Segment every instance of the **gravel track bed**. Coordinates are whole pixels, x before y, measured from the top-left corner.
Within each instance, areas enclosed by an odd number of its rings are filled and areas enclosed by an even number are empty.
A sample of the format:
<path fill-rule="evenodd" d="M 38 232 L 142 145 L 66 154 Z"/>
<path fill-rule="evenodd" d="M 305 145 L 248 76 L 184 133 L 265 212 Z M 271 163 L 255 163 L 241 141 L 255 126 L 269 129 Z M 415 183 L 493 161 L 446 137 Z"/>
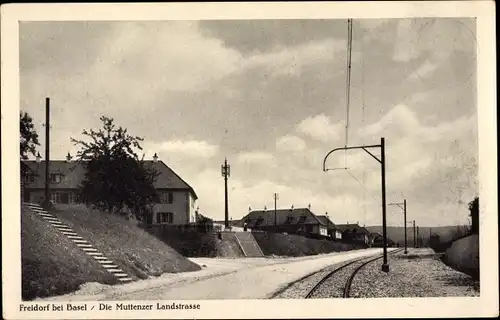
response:
<path fill-rule="evenodd" d="M 332 271 L 351 262 L 352 261 L 347 261 L 333 265 L 298 280 L 273 296 L 276 299 L 304 299 L 313 287 Z M 366 261 L 374 258 L 373 255 L 372 257 L 368 257 L 346 267 L 333 275 L 317 288 L 317 289 L 310 298 L 343 298 L 343 289 L 346 282 L 351 273 L 354 271 L 357 266 Z"/>
<path fill-rule="evenodd" d="M 407 256 L 402 252 L 391 255 L 388 257 L 390 269 L 390 273 L 381 272 L 382 260 L 378 260 L 371 263 L 366 266 L 359 271 L 353 280 L 351 288 L 350 296 L 354 298 L 397 297 L 419 297 L 468 296 L 479 296 L 479 283 L 466 274 L 457 271 L 447 266 L 441 262 L 431 249 L 409 249 Z"/>
<path fill-rule="evenodd" d="M 342 264 L 333 265 L 326 268 L 317 272 L 307 276 L 301 279 L 287 287 L 273 296 L 274 299 L 304 299 L 309 292 L 322 278 L 335 269 L 346 263 L 340 263 Z"/>

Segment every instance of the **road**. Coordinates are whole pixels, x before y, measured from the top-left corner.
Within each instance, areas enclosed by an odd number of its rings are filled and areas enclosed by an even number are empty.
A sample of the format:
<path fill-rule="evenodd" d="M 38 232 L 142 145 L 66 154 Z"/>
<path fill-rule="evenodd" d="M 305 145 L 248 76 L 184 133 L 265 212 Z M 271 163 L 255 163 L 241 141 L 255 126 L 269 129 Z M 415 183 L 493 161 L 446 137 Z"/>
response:
<path fill-rule="evenodd" d="M 189 300 L 204 299 L 255 299 L 268 298 L 275 292 L 289 283 L 309 274 L 322 269 L 330 265 L 353 259 L 383 253 L 381 248 L 367 249 L 313 256 L 294 258 L 245 258 L 233 259 L 211 258 L 190 258 L 196 263 L 203 267 L 201 271 L 172 274 L 165 274 L 160 277 L 135 282 L 118 286 L 107 286 L 99 284 L 88 284 L 76 293 L 41 300 L 89 301 L 110 300 L 178 300 L 185 299 Z"/>

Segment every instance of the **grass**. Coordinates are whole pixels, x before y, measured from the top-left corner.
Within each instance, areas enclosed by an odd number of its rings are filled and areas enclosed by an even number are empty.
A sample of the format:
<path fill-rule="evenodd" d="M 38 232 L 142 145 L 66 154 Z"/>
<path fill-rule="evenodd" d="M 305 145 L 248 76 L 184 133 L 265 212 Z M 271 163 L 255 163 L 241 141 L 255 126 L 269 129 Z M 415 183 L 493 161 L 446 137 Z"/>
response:
<path fill-rule="evenodd" d="M 188 229 L 180 230 L 174 227 L 165 225 L 163 226 L 151 226 L 146 230 L 151 233 L 186 257 L 223 257 L 230 258 L 243 257 L 244 255 L 233 233 L 229 232 L 223 232 L 219 233 L 211 232 L 202 232 L 196 229 Z"/>
<path fill-rule="evenodd" d="M 312 239 L 297 235 L 260 232 L 256 232 L 252 234 L 265 255 L 291 256 L 294 257 L 321 254 L 335 252 L 346 251 L 361 248 L 352 244 L 347 244 L 326 240 L 322 240 Z"/>
<path fill-rule="evenodd" d="M 22 300 L 31 300 L 37 297 L 44 297 L 65 294 L 79 289 L 80 285 L 87 282 L 98 282 L 106 284 L 115 284 L 117 280 L 100 266 L 96 261 L 88 256 L 72 242 L 33 212 L 23 206 L 21 210 L 21 233 L 22 287 Z"/>
<path fill-rule="evenodd" d="M 61 207 L 54 213 L 61 221 L 71 227 L 81 236 L 86 239 L 96 248 L 117 265 L 132 278 L 144 279 L 150 276 L 158 276 L 164 273 L 174 273 L 201 270 L 201 267 L 186 258 L 169 246 L 136 225 L 136 220 L 127 220 L 123 217 L 91 209 L 84 206 L 68 206 L 63 208 Z"/>

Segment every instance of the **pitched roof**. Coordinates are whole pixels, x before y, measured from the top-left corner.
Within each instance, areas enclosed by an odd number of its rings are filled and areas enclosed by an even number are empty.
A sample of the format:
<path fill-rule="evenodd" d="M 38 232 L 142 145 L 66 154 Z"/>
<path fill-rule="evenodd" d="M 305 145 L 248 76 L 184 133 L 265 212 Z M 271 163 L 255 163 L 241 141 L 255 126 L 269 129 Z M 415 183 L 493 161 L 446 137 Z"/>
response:
<path fill-rule="evenodd" d="M 50 173 L 59 173 L 63 175 L 60 183 L 57 183 L 57 189 L 71 189 L 78 188 L 79 185 L 84 178 L 85 170 L 84 162 L 78 161 L 73 161 L 69 162 L 62 160 L 51 160 L 49 167 Z M 170 189 L 189 190 L 197 200 L 197 196 L 193 188 L 179 176 L 169 167 L 161 161 L 156 162 L 147 160 L 144 165 L 149 168 L 153 168 L 160 174 L 154 183 L 154 187 L 157 189 Z M 27 188 L 36 188 L 34 189 L 44 188 L 45 180 L 45 161 L 38 162 L 31 160 L 29 161 L 22 161 L 22 163 L 27 165 L 36 176 L 33 182 L 26 185 Z"/>
<path fill-rule="evenodd" d="M 336 225 L 331 221 L 329 217 L 325 215 L 320 215 L 322 216 L 317 216 L 318 219 L 323 222 L 323 224 L 327 225 L 329 229 L 338 229 Z"/>
<path fill-rule="evenodd" d="M 353 232 L 359 232 L 364 233 L 368 235 L 370 235 L 370 232 L 365 228 L 356 223 L 357 224 L 338 224 L 336 225 L 338 229 L 339 229 L 343 232 L 348 231 L 352 232 L 352 230 L 356 230 Z"/>
<path fill-rule="evenodd" d="M 278 225 L 310 224 L 318 224 L 326 226 L 318 217 L 307 208 L 299 208 L 295 209 L 280 209 L 276 210 L 276 221 Z M 275 223 L 275 210 L 258 210 L 256 211 L 252 211 L 240 220 L 237 225 L 243 227 L 245 222 L 249 228 L 256 226 L 273 226 Z"/>
<path fill-rule="evenodd" d="M 239 224 L 240 220 L 229 220 L 229 224 L 232 226 L 237 226 Z M 216 220 L 218 221 L 214 221 L 214 223 L 221 224 L 225 224 L 225 220 Z"/>

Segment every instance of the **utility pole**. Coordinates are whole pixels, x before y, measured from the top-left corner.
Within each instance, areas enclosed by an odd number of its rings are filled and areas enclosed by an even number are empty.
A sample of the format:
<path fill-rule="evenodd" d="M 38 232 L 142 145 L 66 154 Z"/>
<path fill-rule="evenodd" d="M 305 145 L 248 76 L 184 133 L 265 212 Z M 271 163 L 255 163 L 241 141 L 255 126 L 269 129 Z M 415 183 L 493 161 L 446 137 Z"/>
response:
<path fill-rule="evenodd" d="M 407 212 L 406 199 L 404 199 L 403 203 L 390 203 L 387 205 L 396 205 L 402 209 L 404 213 L 404 229 L 405 243 L 405 249 L 404 254 L 406 254 L 408 253 L 407 248 Z M 403 207 L 400 206 L 403 205 Z"/>
<path fill-rule="evenodd" d="M 225 159 L 224 164 L 225 165 L 221 165 L 221 173 L 224 178 L 225 184 L 225 227 L 229 229 L 229 222 L 228 203 L 228 178 L 230 175 L 230 167 L 227 163 L 227 159 Z"/>
<path fill-rule="evenodd" d="M 45 199 L 44 203 L 47 210 L 50 209 L 50 194 L 49 185 L 50 187 L 49 180 L 50 176 L 49 172 L 50 152 L 50 98 L 46 96 L 46 112 L 45 131 L 46 135 L 45 148 Z"/>
<path fill-rule="evenodd" d="M 415 224 L 415 220 L 413 220 L 413 243 L 415 249 L 416 247 L 416 233 Z"/>
<path fill-rule="evenodd" d="M 419 232 L 419 226 L 416 227 L 417 239 L 417 247 L 418 249 L 421 245 L 420 237 Z"/>
<path fill-rule="evenodd" d="M 389 267 L 387 257 L 387 238 L 386 215 L 386 192 L 385 165 L 385 138 L 382 136 L 380 145 L 367 145 L 350 147 L 344 146 L 346 147 L 336 148 L 327 153 L 324 159 L 323 164 L 323 171 L 326 172 L 330 170 L 336 170 L 334 169 L 326 169 L 326 161 L 329 155 L 336 151 L 343 150 L 358 149 L 362 149 L 376 160 L 381 164 L 381 173 L 382 195 L 382 211 L 383 233 L 383 260 L 382 271 L 389 272 Z M 380 159 L 367 150 L 370 148 L 380 148 L 381 152 L 381 156 Z"/>
<path fill-rule="evenodd" d="M 276 228 L 277 225 L 277 200 L 279 197 L 280 196 L 276 193 L 275 192 L 273 196 L 274 200 L 274 224 Z"/>
<path fill-rule="evenodd" d="M 428 246 L 430 246 L 431 239 L 432 235 L 432 228 L 429 228 L 429 237 Z"/>

